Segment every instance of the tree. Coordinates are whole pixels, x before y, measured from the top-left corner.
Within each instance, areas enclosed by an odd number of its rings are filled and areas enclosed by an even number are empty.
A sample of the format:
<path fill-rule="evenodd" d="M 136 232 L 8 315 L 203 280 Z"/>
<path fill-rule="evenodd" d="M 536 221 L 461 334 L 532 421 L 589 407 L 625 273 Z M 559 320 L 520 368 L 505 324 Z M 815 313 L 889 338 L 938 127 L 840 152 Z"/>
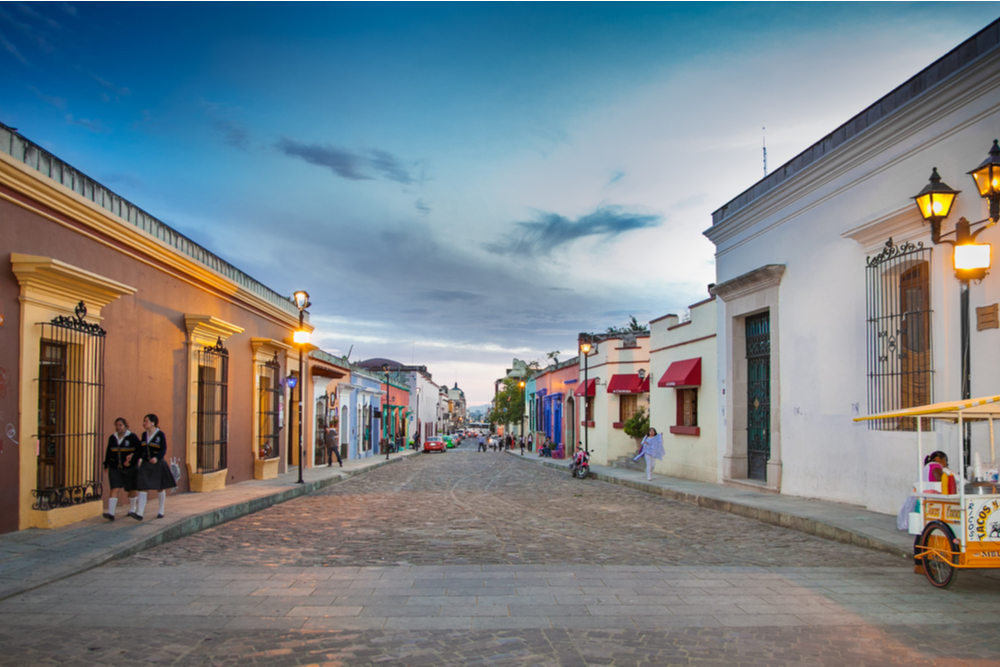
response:
<path fill-rule="evenodd" d="M 650 426 L 649 415 L 644 407 L 639 407 L 637 411 L 630 418 L 624 422 L 623 427 L 624 432 L 631 437 L 638 439 L 648 434 Z"/>
<path fill-rule="evenodd" d="M 524 416 L 524 388 L 520 386 L 521 378 L 508 377 L 503 379 L 503 388 L 496 395 L 493 408 L 490 413 L 489 418 L 492 423 L 500 425 L 521 424 Z"/>
<path fill-rule="evenodd" d="M 634 315 L 630 315 L 630 319 L 626 326 L 622 327 L 609 327 L 605 333 L 609 334 L 648 333 L 649 333 L 648 327 L 639 323 Z"/>

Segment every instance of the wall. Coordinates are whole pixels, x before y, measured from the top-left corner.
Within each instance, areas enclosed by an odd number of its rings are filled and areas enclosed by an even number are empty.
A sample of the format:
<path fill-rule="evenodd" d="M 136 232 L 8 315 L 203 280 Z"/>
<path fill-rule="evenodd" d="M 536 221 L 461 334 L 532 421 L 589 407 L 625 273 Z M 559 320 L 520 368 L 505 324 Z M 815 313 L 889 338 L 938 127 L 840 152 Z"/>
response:
<path fill-rule="evenodd" d="M 717 383 L 716 321 L 716 300 L 712 298 L 690 306 L 690 321 L 682 323 L 673 314 L 650 322 L 650 423 L 663 437 L 666 457 L 656 464 L 655 471 L 659 474 L 713 483 L 721 481 L 718 446 L 718 399 L 720 392 Z M 659 387 L 658 383 L 673 362 L 695 358 L 701 358 L 701 384 L 698 388 L 698 434 L 672 433 L 670 428 L 676 424 L 678 390 L 672 387 Z"/>

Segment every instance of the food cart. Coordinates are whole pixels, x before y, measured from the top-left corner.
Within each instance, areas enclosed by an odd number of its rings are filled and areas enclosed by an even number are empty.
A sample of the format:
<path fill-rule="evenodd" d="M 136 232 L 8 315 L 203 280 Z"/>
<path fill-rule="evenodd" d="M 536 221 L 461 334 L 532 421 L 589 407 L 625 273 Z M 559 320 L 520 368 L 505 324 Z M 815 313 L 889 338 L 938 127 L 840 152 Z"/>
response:
<path fill-rule="evenodd" d="M 924 573 L 932 585 L 941 588 L 949 586 L 954 580 L 958 569 L 977 569 L 1000 568 L 1000 484 L 997 480 L 994 432 L 994 419 L 1000 419 L 1000 395 L 981 398 L 934 404 L 856 418 L 855 422 L 885 419 L 916 420 L 918 484 L 913 488 L 920 510 L 911 514 L 911 532 L 919 535 L 915 548 L 915 557 L 922 562 Z M 989 422 L 990 460 L 985 466 L 977 464 L 980 475 L 967 482 L 966 470 L 970 463 L 966 461 L 960 439 L 957 456 L 948 460 L 958 462 L 955 472 L 955 492 L 951 493 L 939 483 L 925 481 L 923 436 L 925 420 L 945 421 L 958 424 L 960 433 L 964 432 L 964 424 L 972 422 Z"/>

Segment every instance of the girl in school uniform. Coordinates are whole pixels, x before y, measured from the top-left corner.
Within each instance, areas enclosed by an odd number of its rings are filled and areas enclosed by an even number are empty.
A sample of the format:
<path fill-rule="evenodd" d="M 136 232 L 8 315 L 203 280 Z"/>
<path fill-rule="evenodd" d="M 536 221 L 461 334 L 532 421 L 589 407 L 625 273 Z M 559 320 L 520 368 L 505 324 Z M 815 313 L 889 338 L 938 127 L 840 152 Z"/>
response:
<path fill-rule="evenodd" d="M 177 486 L 166 459 L 167 443 L 165 435 L 158 427 L 158 417 L 154 414 L 147 414 L 142 421 L 145 431 L 142 435 L 136 485 L 139 492 L 137 510 L 129 514 L 136 520 L 142 521 L 149 491 L 154 490 L 158 492 L 158 518 L 164 518 L 166 490 Z"/>
<path fill-rule="evenodd" d="M 104 467 L 108 472 L 110 491 L 107 510 L 102 516 L 109 521 L 114 521 L 116 506 L 118 502 L 117 490 L 124 490 L 127 494 L 130 505 L 129 515 L 133 514 L 136 508 L 136 462 L 139 456 L 140 443 L 139 438 L 128 430 L 128 424 L 124 418 L 117 418 L 114 423 L 115 431 L 109 438 L 104 463 Z"/>

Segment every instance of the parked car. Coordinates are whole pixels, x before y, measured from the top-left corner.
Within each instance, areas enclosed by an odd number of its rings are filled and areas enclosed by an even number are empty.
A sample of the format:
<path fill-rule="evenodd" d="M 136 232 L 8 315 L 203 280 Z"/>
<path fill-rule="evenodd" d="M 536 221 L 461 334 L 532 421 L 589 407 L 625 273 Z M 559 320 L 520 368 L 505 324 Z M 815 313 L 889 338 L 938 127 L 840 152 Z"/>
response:
<path fill-rule="evenodd" d="M 436 451 L 443 452 L 447 449 L 444 441 L 441 437 L 435 436 L 431 436 L 426 439 L 423 444 L 423 452 L 427 452 Z"/>

